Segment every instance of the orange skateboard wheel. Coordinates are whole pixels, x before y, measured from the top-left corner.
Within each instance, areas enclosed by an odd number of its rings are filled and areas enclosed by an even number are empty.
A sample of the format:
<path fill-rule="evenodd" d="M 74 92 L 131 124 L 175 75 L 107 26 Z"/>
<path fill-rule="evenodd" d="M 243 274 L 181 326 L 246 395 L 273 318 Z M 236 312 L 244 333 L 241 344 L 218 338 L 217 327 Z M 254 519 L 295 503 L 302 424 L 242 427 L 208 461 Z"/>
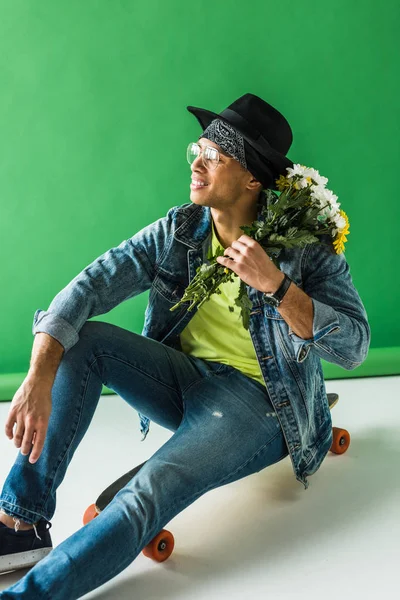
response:
<path fill-rule="evenodd" d="M 158 562 L 163 562 L 171 555 L 174 548 L 174 538 L 171 532 L 164 529 L 157 535 L 153 539 L 148 545 L 143 548 L 142 552 L 145 556 L 154 560 Z"/>
<path fill-rule="evenodd" d="M 342 454 L 346 452 L 350 444 L 350 435 L 348 431 L 344 429 L 336 428 L 338 427 L 333 427 L 333 441 L 331 446 L 330 451 L 336 454 Z"/>
<path fill-rule="evenodd" d="M 83 525 L 85 525 L 96 517 L 98 516 L 99 512 L 95 504 L 91 504 L 86 510 L 83 517 Z"/>

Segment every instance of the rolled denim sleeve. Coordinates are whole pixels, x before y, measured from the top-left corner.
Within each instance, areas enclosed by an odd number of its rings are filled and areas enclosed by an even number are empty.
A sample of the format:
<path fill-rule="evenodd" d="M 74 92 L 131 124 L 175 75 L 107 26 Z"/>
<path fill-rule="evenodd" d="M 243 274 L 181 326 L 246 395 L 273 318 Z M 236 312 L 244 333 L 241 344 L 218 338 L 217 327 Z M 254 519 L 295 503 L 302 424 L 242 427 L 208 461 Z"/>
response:
<path fill-rule="evenodd" d="M 349 370 L 355 369 L 366 359 L 370 345 L 371 333 L 366 310 L 352 280 L 349 265 L 343 253 L 337 255 L 329 238 L 322 236 L 324 243 L 307 245 L 304 250 L 302 260 L 303 290 L 311 297 L 313 306 L 313 337 L 308 339 L 299 338 L 289 326 L 289 335 L 293 345 L 297 363 L 306 359 L 310 351 L 314 352 L 321 358 Z"/>
<path fill-rule="evenodd" d="M 155 276 L 155 267 L 157 259 L 164 251 L 170 237 L 172 216 L 177 207 L 172 207 L 165 216 L 142 229 L 132 237 L 101 255 L 84 269 L 64 288 L 55 296 L 47 310 L 37 309 L 34 315 L 32 333 L 45 332 L 59 341 L 64 348 L 65 353 L 78 341 L 80 329 L 88 319 L 108 312 L 121 303 L 149 289 Z"/>
<path fill-rule="evenodd" d="M 78 341 L 79 337 L 78 333 L 74 327 L 63 318 L 58 315 L 50 312 L 50 306 L 48 311 L 41 309 L 36 310 L 33 321 L 32 330 L 33 335 L 40 332 L 43 332 L 47 333 L 60 342 L 64 347 L 64 353 L 66 352 Z"/>

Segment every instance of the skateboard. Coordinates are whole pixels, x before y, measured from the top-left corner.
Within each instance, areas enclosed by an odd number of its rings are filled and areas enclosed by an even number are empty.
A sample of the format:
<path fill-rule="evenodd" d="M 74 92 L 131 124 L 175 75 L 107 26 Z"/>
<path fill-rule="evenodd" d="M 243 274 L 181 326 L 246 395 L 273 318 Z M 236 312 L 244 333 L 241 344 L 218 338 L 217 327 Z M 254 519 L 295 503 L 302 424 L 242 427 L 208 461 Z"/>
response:
<path fill-rule="evenodd" d="M 335 454 L 342 454 L 346 452 L 350 444 L 350 435 L 348 431 L 341 428 L 333 427 L 333 439 L 330 451 Z M 338 394 L 334 393 L 327 393 L 329 409 L 331 410 L 338 403 L 339 399 Z"/>
<path fill-rule="evenodd" d="M 123 488 L 135 475 L 144 465 L 148 461 L 145 461 L 120 477 L 115 481 L 100 494 L 95 503 L 90 505 L 86 510 L 83 517 L 83 525 L 85 525 L 98 516 L 113 499 L 117 492 Z M 168 530 L 162 529 L 151 541 L 148 545 L 143 548 L 142 553 L 147 557 L 159 562 L 163 562 L 171 555 L 174 548 L 174 537 Z M 350 435 L 348 431 L 344 429 L 333 427 L 333 440 L 330 451 L 335 454 L 342 454 L 347 451 L 350 444 Z M 340 397 L 335 393 L 327 393 L 329 410 L 331 410 L 338 402 Z"/>
<path fill-rule="evenodd" d="M 147 461 L 142 463 L 123 475 L 115 481 L 100 494 L 95 503 L 89 506 L 86 510 L 83 517 L 83 524 L 85 525 L 95 518 L 112 501 L 114 497 L 135 475 L 144 465 Z M 174 548 L 174 536 L 168 530 L 162 529 L 151 541 L 150 543 L 143 548 L 142 553 L 147 557 L 159 562 L 165 561 L 171 554 Z"/>

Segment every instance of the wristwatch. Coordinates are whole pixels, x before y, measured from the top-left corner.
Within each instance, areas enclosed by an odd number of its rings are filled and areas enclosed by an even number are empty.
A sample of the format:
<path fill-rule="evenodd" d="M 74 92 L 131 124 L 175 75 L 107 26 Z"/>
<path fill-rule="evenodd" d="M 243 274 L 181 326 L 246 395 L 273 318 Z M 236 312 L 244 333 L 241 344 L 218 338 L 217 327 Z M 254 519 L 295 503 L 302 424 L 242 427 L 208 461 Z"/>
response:
<path fill-rule="evenodd" d="M 277 291 L 273 293 L 271 292 L 263 292 L 263 296 L 266 302 L 272 306 L 276 308 L 280 305 L 292 281 L 285 272 L 285 276 L 280 286 Z"/>

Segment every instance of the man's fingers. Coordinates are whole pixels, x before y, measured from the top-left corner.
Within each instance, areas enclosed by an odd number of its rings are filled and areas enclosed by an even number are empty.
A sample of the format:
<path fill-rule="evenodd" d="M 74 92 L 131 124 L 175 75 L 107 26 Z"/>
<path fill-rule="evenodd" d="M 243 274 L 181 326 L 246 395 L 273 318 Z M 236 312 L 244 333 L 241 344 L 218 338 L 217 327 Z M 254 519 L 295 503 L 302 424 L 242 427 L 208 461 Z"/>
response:
<path fill-rule="evenodd" d="M 34 437 L 35 430 L 33 425 L 27 425 L 26 429 L 25 430 L 24 435 L 21 446 L 21 454 L 26 455 L 31 451 L 32 447 L 33 435 Z"/>
<path fill-rule="evenodd" d="M 16 422 L 14 415 L 10 412 L 6 421 L 5 426 L 5 433 L 8 438 L 12 440 L 13 438 L 13 431 L 14 425 Z"/>
<path fill-rule="evenodd" d="M 43 449 L 45 439 L 46 435 L 46 429 L 40 429 L 35 432 L 34 444 L 29 458 L 29 462 L 32 463 L 36 462 L 40 456 Z"/>
<path fill-rule="evenodd" d="M 14 435 L 14 444 L 18 449 L 21 445 L 23 439 L 25 427 L 24 423 L 21 419 L 20 421 L 17 421 L 17 423 Z"/>

